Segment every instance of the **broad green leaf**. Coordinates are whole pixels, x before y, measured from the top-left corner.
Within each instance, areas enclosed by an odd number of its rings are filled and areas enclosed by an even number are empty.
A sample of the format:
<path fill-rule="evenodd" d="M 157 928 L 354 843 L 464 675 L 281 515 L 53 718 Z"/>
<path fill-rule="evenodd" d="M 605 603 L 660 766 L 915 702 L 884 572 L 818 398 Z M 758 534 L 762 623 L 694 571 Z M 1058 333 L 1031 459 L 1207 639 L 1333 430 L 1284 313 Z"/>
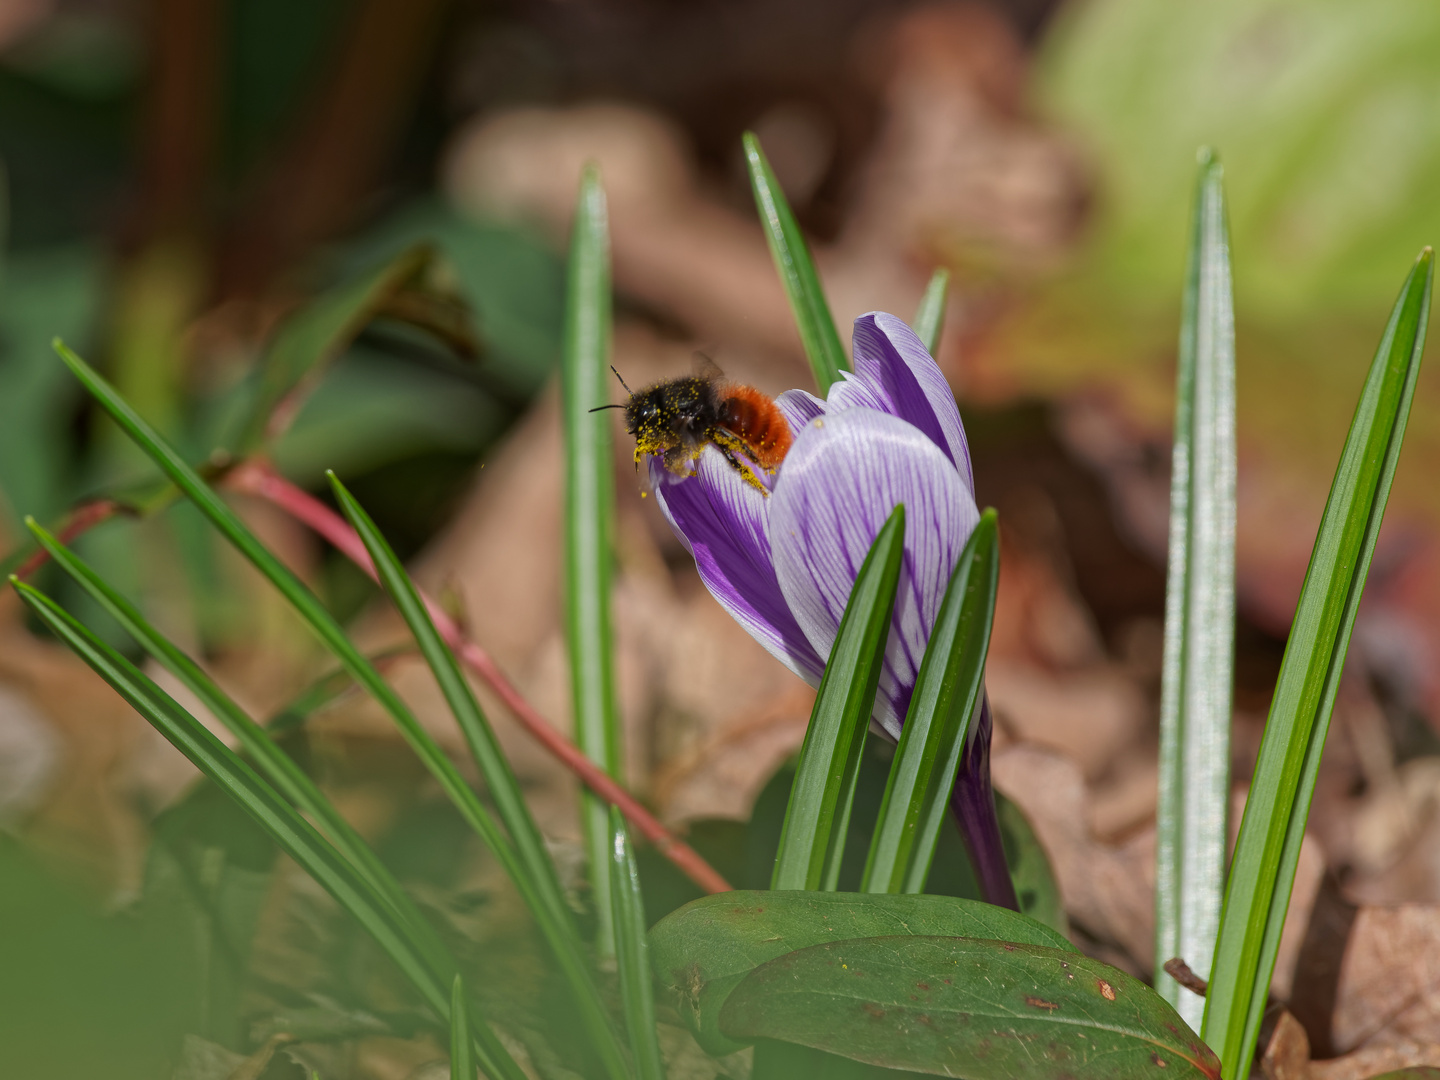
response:
<path fill-rule="evenodd" d="M 755 134 L 747 131 L 742 139 L 753 194 L 769 246 L 792 310 L 793 316 L 820 393 L 823 397 L 848 366 L 843 347 L 806 242 Z"/>
<path fill-rule="evenodd" d="M 968 732 L 970 719 L 979 706 L 998 581 L 999 551 L 995 510 L 987 509 L 959 556 L 927 646 L 888 780 L 860 887 L 861 891 L 880 893 L 918 893 L 924 890 Z"/>
<path fill-rule="evenodd" d="M 772 876 L 773 890 L 836 888 L 865 738 L 872 712 L 890 627 L 903 549 L 905 508 L 897 506 L 875 539 L 858 574 L 823 675 L 797 765 Z"/>
<path fill-rule="evenodd" d="M 613 1032 L 585 966 L 571 961 L 574 937 L 551 917 L 551 908 L 541 900 L 511 843 L 449 757 L 419 723 L 412 711 L 353 643 L 338 622 L 305 585 L 267 549 L 230 508 L 124 399 L 80 358 L 57 341 L 57 351 L 68 366 L 120 426 L 249 562 L 268 578 L 348 672 L 380 704 L 468 824 L 488 843 L 514 880 L 565 971 L 598 1049 L 616 1080 L 625 1074 L 617 1055 L 607 1053 L 606 1046 L 613 1042 Z"/>
<path fill-rule="evenodd" d="M 614 527 L 613 463 L 610 413 L 591 411 L 609 400 L 611 313 L 610 259 L 606 200 L 597 169 L 592 164 L 582 177 L 571 241 L 564 328 L 561 385 L 566 468 L 565 521 L 565 582 L 567 643 L 569 651 L 575 740 L 586 755 L 618 779 L 621 767 L 620 724 L 614 677 L 610 604 Z M 607 804 L 588 791 L 581 791 L 581 813 L 591 878 L 591 894 L 597 913 L 596 947 L 603 956 L 615 952 L 609 876 L 612 855 Z"/>
<path fill-rule="evenodd" d="M 1206 1006 L 1204 1035 L 1220 1052 L 1227 1076 L 1243 1075 L 1253 1055 L 1329 723 L 1353 626 L 1398 460 L 1424 347 L 1433 275 L 1433 254 L 1427 247 L 1412 268 L 1386 326 L 1359 401 L 1324 512 L 1280 670 L 1232 862 Z"/>
<path fill-rule="evenodd" d="M 612 846 L 611 888 L 616 930 L 617 960 L 621 1002 L 625 1017 L 638 1080 L 664 1080 L 665 1073 L 657 1036 L 655 1007 L 644 906 L 638 872 L 625 821 L 619 810 L 612 806 L 609 811 Z"/>
<path fill-rule="evenodd" d="M 932 356 L 936 353 L 944 320 L 950 276 L 950 271 L 943 267 L 935 270 L 929 282 L 914 319 L 913 328 Z"/>
<path fill-rule="evenodd" d="M 173 674 L 198 700 L 230 730 L 256 767 L 287 800 L 316 821 L 320 830 L 409 928 L 414 941 L 434 970 L 445 971 L 452 963 L 438 935 L 382 861 L 297 763 L 227 694 L 187 654 L 154 628 L 128 600 L 101 578 L 95 570 L 31 519 L 26 525 L 55 562 L 91 595 L 151 657 Z"/>
<path fill-rule="evenodd" d="M 886 1069 L 803 1046 L 771 1040 L 763 1040 L 756 1044 L 753 1052 L 751 1080 L 794 1080 L 799 1077 L 821 1077 L 825 1080 L 906 1080 L 915 1074 L 905 1071 Z"/>
<path fill-rule="evenodd" d="M 451 1080 L 476 1080 L 477 1070 L 471 1050 L 472 1042 L 469 1031 L 467 1003 L 461 974 L 456 973 L 452 984 L 450 1022 L 450 1076 Z"/>
<path fill-rule="evenodd" d="M 966 937 L 925 935 L 871 937 L 823 943 L 786 954 L 755 969 L 733 989 L 720 1011 L 720 1031 L 737 1041 L 770 1038 L 812 1047 L 879 1066 L 978 1080 L 1133 1080 L 1137 1078 L 1220 1080 L 1219 1060 L 1184 1024 L 1167 1002 L 1143 983 L 1107 965 L 1069 951 L 1037 945 Z"/>
<path fill-rule="evenodd" d="M 278 418 L 282 423 L 294 415 L 296 402 L 287 400 L 305 381 L 316 379 L 326 366 L 335 360 L 375 316 L 428 269 L 434 259 L 433 249 L 423 245 L 411 248 L 369 274 L 336 287 L 304 307 L 281 325 L 260 363 L 255 397 L 247 411 L 247 420 L 233 446 L 237 456 L 247 456 L 260 446 L 277 419 L 275 409 L 284 402 L 286 415 Z"/>
<path fill-rule="evenodd" d="M 266 781 L 124 657 L 98 639 L 44 594 L 12 577 L 12 585 L 37 617 L 225 793 L 238 802 L 278 845 L 361 924 L 412 983 L 439 1017 L 449 1017 L 450 1001 L 443 980 L 453 972 L 453 961 L 443 973 L 432 969 L 421 951 L 412 944 L 409 930 L 379 894 Z M 486 1022 L 472 1025 L 479 1060 L 484 1068 L 507 1080 L 523 1080 L 524 1075 Z"/>
<path fill-rule="evenodd" d="M 1201 978 L 1209 977 L 1223 897 L 1227 844 L 1235 609 L 1234 578 L 1236 453 L 1234 319 L 1221 165 L 1208 150 L 1202 151 L 1193 219 L 1190 262 L 1183 302 L 1177 369 L 1176 413 L 1172 465 L 1165 637 L 1162 677 L 1160 772 L 1157 818 L 1156 987 L 1193 1028 L 1201 1025 L 1205 1001 L 1181 987 L 1160 966 L 1172 957 L 1182 957 Z"/>
<path fill-rule="evenodd" d="M 1074 951 L 1061 934 L 1021 914 L 973 900 L 927 895 L 883 895 L 854 893 L 738 891 L 701 898 L 666 916 L 650 931 L 651 955 L 656 977 L 676 995 L 678 1010 L 708 1052 L 724 1055 L 740 1045 L 719 1034 L 718 1012 L 732 989 L 753 969 L 787 953 L 824 942 L 902 933 L 966 937 L 1019 942 Z"/>

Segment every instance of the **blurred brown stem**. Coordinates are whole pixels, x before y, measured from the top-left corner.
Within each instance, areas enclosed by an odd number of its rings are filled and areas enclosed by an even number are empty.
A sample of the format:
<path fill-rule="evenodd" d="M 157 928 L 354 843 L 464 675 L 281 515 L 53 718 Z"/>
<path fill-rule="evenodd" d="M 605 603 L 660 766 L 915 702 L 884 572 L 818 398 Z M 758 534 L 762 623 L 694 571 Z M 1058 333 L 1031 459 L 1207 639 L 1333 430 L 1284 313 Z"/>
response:
<path fill-rule="evenodd" d="M 599 797 L 616 806 L 657 849 L 699 887 L 710 893 L 730 891 L 732 886 L 694 850 L 668 830 L 616 781 L 591 760 L 529 704 L 483 649 L 468 639 L 453 618 L 422 591 L 421 596 L 439 632 L 463 662 L 489 686 L 535 739 Z M 260 496 L 318 533 L 374 580 L 377 573 L 359 537 L 340 516 L 311 495 L 289 483 L 264 464 L 249 461 L 230 474 L 227 484 L 231 489 Z"/>

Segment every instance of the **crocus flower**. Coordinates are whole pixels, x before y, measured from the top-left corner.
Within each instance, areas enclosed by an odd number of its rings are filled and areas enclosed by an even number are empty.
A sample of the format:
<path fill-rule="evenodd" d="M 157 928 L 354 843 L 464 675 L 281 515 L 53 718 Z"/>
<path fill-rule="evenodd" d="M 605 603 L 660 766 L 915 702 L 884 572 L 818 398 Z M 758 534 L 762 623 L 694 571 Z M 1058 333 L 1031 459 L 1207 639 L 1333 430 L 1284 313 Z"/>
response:
<path fill-rule="evenodd" d="M 763 647 L 811 685 L 818 685 L 862 561 L 895 506 L 906 507 L 906 528 L 897 596 L 873 718 L 874 726 L 898 740 L 927 642 L 960 552 L 979 520 L 969 450 L 954 396 L 935 362 L 912 328 L 894 315 L 874 311 L 854 321 L 853 366 L 823 400 L 797 389 L 777 397 L 795 439 L 778 471 L 760 475 L 767 491 L 747 482 L 712 445 L 702 450 L 693 474 L 676 478 L 655 456 L 648 459 L 655 496 L 674 531 L 691 552 L 706 588 Z M 975 725 L 952 802 L 989 900 L 1015 906 L 1000 848 L 988 773 L 989 709 Z"/>

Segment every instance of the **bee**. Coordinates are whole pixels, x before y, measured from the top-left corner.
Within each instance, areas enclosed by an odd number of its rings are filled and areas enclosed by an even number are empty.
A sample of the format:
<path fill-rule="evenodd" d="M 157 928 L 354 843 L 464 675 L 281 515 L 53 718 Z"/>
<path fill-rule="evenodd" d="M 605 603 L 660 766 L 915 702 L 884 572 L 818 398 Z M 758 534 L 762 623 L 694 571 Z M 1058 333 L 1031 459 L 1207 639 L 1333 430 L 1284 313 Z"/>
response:
<path fill-rule="evenodd" d="M 713 364 L 707 364 L 711 371 L 665 380 L 633 392 L 616 370 L 612 368 L 630 398 L 625 405 L 606 405 L 599 408 L 624 408 L 627 430 L 636 439 L 635 460 L 637 467 L 647 454 L 660 456 L 667 470 L 678 476 L 692 475 L 705 445 L 714 445 L 746 482 L 768 496 L 769 491 L 758 474 L 774 474 L 794 440 L 787 420 L 774 400 L 753 387 L 723 381 Z"/>

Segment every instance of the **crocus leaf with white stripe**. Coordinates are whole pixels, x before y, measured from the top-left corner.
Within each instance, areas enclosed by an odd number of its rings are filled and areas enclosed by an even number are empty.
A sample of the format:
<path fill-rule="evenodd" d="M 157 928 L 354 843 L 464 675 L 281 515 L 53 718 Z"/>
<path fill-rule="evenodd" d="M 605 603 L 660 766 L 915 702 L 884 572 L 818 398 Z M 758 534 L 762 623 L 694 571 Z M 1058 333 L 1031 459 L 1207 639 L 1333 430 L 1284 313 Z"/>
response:
<path fill-rule="evenodd" d="M 1178 956 L 1203 978 L 1209 977 L 1222 903 L 1226 858 L 1235 623 L 1234 560 L 1236 458 L 1234 318 L 1221 166 L 1207 150 L 1202 157 L 1192 231 L 1191 257 L 1183 304 L 1177 370 L 1176 416 L 1172 462 L 1169 557 L 1161 702 L 1161 738 L 1156 861 L 1156 988 L 1193 1027 L 1200 1027 L 1205 1003 L 1162 971 L 1164 962 Z"/>
<path fill-rule="evenodd" d="M 614 488 L 610 422 L 607 413 L 594 411 L 608 393 L 611 309 L 608 220 L 605 196 L 596 167 L 591 164 L 582 175 L 570 247 L 561 378 L 565 468 L 564 548 L 566 637 L 571 671 L 571 698 L 576 742 L 587 756 L 612 776 L 620 776 L 620 723 L 612 653 L 613 633 L 610 615 L 610 574 L 613 558 Z M 581 789 L 580 809 L 597 921 L 596 946 L 601 955 L 614 955 L 614 935 L 609 878 L 611 867 L 609 819 L 607 804 L 592 792 Z"/>

